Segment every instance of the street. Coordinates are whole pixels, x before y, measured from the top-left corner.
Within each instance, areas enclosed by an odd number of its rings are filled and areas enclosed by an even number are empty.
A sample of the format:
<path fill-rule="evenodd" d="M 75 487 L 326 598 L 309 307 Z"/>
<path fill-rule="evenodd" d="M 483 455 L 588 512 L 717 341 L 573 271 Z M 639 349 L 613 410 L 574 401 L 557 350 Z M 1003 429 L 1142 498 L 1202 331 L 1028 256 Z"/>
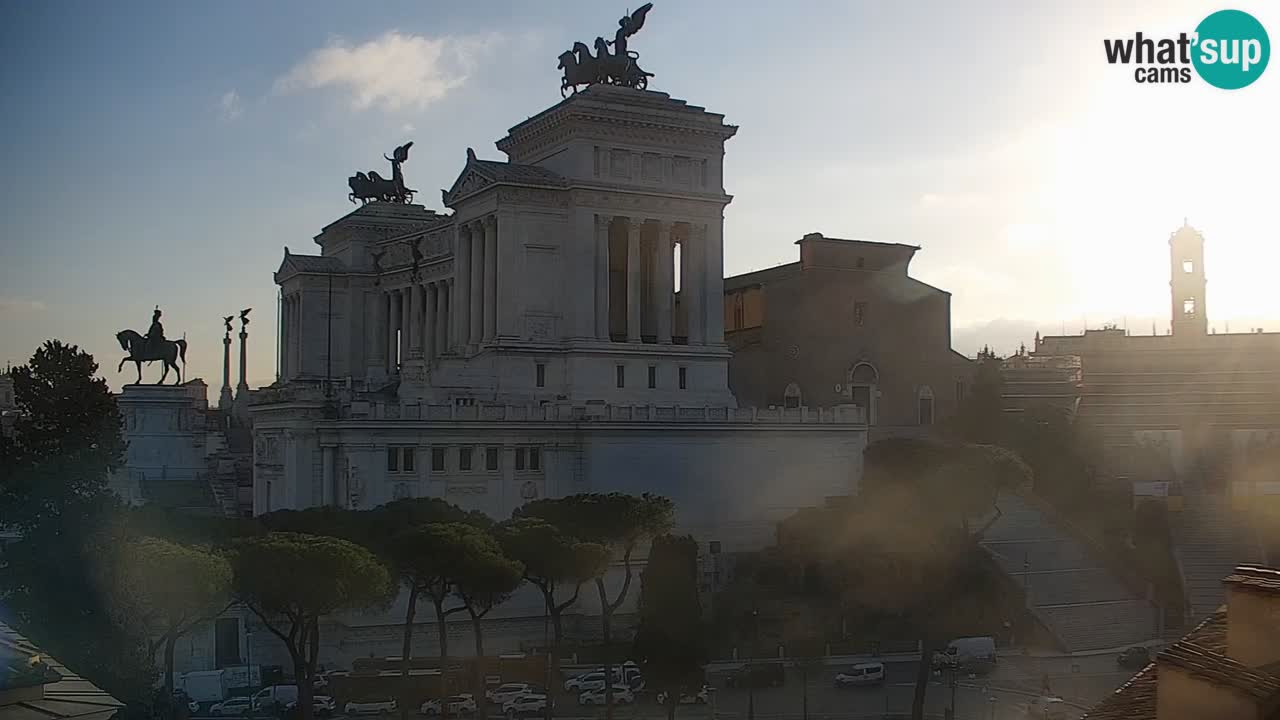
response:
<path fill-rule="evenodd" d="M 1038 658 L 1019 656 L 1003 657 L 993 672 L 985 676 L 958 675 L 954 695 L 957 720 L 1025 720 L 1022 707 L 1041 692 L 1044 676 L 1048 673 L 1051 692 L 1071 702 L 1067 718 L 1075 718 L 1127 680 L 1135 671 L 1117 668 L 1113 653 L 1095 656 Z M 885 680 L 882 685 L 836 689 L 833 677 L 846 666 L 833 665 L 811 673 L 808 682 L 808 716 L 814 720 L 851 720 L 858 718 L 900 717 L 911 711 L 916 665 L 913 660 L 885 661 Z M 802 716 L 803 693 L 798 670 L 788 669 L 784 687 L 756 689 L 754 693 L 754 717 L 763 720 L 799 720 Z M 722 675 L 714 674 L 713 702 L 708 705 L 681 705 L 676 718 L 711 720 L 713 708 L 716 720 L 746 720 L 750 693 L 745 689 L 724 688 Z M 949 672 L 932 676 L 926 698 L 926 715 L 941 717 L 953 696 Z M 603 708 L 578 706 L 576 694 L 560 692 L 556 698 L 555 718 L 566 720 L 603 717 Z M 618 707 L 615 717 L 619 720 L 665 717 L 665 710 L 657 705 L 652 692 L 641 692 L 635 705 Z M 487 716 L 493 720 L 503 718 L 497 706 L 489 706 Z M 410 715 L 417 720 L 421 718 L 413 707 Z"/>

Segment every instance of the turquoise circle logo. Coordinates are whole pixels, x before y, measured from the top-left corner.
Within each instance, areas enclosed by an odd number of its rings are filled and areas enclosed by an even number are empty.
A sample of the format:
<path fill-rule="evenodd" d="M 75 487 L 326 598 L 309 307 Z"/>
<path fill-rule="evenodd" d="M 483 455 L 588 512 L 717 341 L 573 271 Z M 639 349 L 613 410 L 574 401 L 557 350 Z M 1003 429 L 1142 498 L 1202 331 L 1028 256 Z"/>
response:
<path fill-rule="evenodd" d="M 1196 28 L 1198 38 L 1192 60 L 1197 72 L 1203 80 L 1218 88 L 1232 90 L 1248 86 L 1260 77 L 1268 63 L 1270 51 L 1268 35 L 1261 23 L 1248 13 L 1237 10 L 1222 10 L 1207 16 Z"/>

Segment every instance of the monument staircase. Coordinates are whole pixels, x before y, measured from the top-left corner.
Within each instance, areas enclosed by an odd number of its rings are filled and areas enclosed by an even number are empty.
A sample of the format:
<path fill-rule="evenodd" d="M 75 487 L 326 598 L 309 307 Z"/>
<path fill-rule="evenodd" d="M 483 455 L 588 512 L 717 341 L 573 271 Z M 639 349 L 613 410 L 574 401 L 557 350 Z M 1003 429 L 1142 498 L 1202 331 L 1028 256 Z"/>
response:
<path fill-rule="evenodd" d="M 1132 581 L 1120 576 L 1099 559 L 1098 553 L 1063 527 L 1033 500 L 1015 493 L 1003 493 L 997 503 L 1001 513 L 984 535 L 981 545 L 1025 592 L 1028 609 L 1058 641 L 1064 650 L 1071 652 L 1121 647 L 1152 639 L 1158 635 L 1158 609 Z"/>
<path fill-rule="evenodd" d="M 1229 499 L 1221 492 L 1208 491 L 1193 477 L 1184 482 L 1184 508 L 1177 520 L 1171 524 L 1175 550 L 1183 578 L 1192 623 L 1198 622 L 1214 611 L 1226 601 L 1222 580 L 1243 562 L 1258 562 L 1262 560 L 1261 552 L 1247 523 L 1232 510 Z"/>

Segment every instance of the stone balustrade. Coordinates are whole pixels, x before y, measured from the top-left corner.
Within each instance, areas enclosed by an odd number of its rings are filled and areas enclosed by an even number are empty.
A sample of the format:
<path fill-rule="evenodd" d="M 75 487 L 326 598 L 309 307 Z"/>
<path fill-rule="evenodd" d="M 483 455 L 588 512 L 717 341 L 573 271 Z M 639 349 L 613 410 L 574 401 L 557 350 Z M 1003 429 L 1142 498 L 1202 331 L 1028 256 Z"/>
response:
<path fill-rule="evenodd" d="M 772 409 L 750 408 L 591 404 L 585 405 L 552 404 L 538 405 L 485 405 L 406 404 L 398 405 L 356 401 L 344 409 L 343 418 L 421 421 L 522 422 L 653 423 L 774 424 L 865 424 L 865 414 L 862 408 L 855 406 L 840 406 L 832 408 L 810 408 Z"/>

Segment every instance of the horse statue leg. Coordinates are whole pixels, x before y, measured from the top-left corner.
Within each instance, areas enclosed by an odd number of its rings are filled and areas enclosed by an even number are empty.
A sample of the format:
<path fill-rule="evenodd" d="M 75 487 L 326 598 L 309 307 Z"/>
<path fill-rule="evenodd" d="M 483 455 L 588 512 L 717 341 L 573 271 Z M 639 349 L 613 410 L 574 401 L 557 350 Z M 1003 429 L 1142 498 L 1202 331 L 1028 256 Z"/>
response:
<path fill-rule="evenodd" d="M 168 373 L 169 369 L 169 365 L 167 361 L 162 357 L 162 374 L 160 379 L 158 380 L 157 385 L 163 385 Z"/>
<path fill-rule="evenodd" d="M 135 384 L 142 384 L 141 369 L 141 360 L 137 359 L 134 359 L 137 371 L 137 379 Z"/>

